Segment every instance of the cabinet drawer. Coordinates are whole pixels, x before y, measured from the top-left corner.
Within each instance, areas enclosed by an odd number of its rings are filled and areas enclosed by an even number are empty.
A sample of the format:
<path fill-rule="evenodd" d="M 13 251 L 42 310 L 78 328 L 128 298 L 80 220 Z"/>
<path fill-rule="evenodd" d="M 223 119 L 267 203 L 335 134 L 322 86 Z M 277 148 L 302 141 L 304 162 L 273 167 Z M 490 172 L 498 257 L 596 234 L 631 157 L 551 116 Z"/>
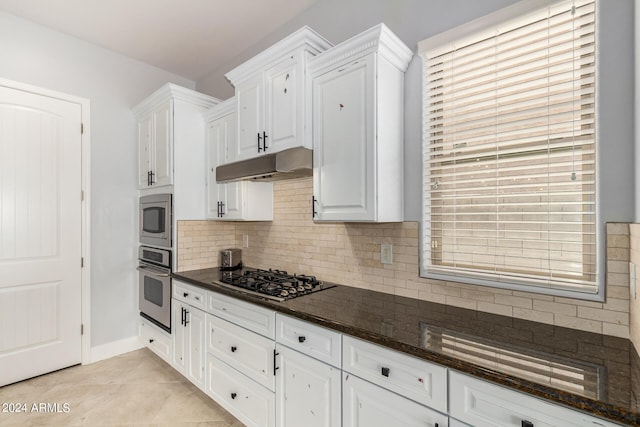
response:
<path fill-rule="evenodd" d="M 209 292 L 208 309 L 209 312 L 240 326 L 267 337 L 273 339 L 275 338 L 275 312 L 269 310 L 240 300 L 213 292 Z"/>
<path fill-rule="evenodd" d="M 207 292 L 205 289 L 175 280 L 172 281 L 173 293 L 173 298 L 186 303 L 194 307 L 205 311 L 206 298 Z"/>
<path fill-rule="evenodd" d="M 276 318 L 276 341 L 289 347 L 333 366 L 337 367 L 341 367 L 341 334 L 306 322 L 282 315 L 278 314 Z"/>
<path fill-rule="evenodd" d="M 274 393 L 248 378 L 222 361 L 209 354 L 208 359 L 208 368 L 207 393 L 219 404 L 248 426 L 257 427 L 269 427 L 275 425 L 275 397 Z"/>
<path fill-rule="evenodd" d="M 144 319 L 140 319 L 139 326 L 139 336 L 143 344 L 168 363 L 171 363 L 170 354 L 171 356 L 172 343 L 171 336 L 154 325 L 150 322 Z"/>
<path fill-rule="evenodd" d="M 443 412 L 447 412 L 447 368 L 370 343 L 347 336 L 343 336 L 343 370 L 416 401 Z"/>
<path fill-rule="evenodd" d="M 537 427 L 547 427 L 610 426 L 618 426 L 615 423 L 591 416 L 585 413 L 541 400 L 537 398 L 452 371 L 449 375 L 450 399 L 450 416 L 468 424 L 479 427 L 490 426 L 520 427 L 525 424 Z M 524 422 L 529 420 L 530 424 Z"/>
<path fill-rule="evenodd" d="M 213 316 L 209 316 L 208 329 L 207 351 L 240 371 L 246 375 L 269 389 L 274 390 L 275 379 L 274 374 L 274 342 L 271 340 L 223 320 Z"/>
<path fill-rule="evenodd" d="M 348 427 L 364 426 L 371 427 L 385 427 L 389 426 L 406 427 L 422 426 L 429 427 L 448 427 L 448 416 L 435 411 L 347 373 L 343 371 L 343 394 L 344 398 L 343 411 L 343 426 Z"/>

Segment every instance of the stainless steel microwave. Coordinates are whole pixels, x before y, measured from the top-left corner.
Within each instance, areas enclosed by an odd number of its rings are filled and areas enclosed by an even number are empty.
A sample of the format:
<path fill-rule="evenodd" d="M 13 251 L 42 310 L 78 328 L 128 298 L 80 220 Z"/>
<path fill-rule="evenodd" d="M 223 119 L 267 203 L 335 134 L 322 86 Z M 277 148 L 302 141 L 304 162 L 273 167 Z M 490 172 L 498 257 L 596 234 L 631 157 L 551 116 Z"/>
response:
<path fill-rule="evenodd" d="M 150 245 L 170 248 L 172 245 L 172 194 L 154 194 L 140 197 L 140 209 L 139 213 L 140 219 L 140 243 Z"/>

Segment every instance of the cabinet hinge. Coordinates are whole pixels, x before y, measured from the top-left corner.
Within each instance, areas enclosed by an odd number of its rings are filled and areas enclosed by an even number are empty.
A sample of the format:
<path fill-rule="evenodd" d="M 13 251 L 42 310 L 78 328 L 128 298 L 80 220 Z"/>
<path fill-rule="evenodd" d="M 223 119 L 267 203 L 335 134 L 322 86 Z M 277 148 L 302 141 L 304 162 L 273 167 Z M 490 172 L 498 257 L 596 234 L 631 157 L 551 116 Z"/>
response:
<path fill-rule="evenodd" d="M 84 190 L 81 190 L 81 201 L 84 201 Z"/>
<path fill-rule="evenodd" d="M 84 259 L 85 258 L 81 257 L 81 268 L 85 267 L 84 266 Z"/>
<path fill-rule="evenodd" d="M 84 326 L 85 325 L 81 324 L 81 335 L 84 335 Z"/>
<path fill-rule="evenodd" d="M 84 125 L 85 124 L 81 123 L 81 134 L 84 134 Z"/>

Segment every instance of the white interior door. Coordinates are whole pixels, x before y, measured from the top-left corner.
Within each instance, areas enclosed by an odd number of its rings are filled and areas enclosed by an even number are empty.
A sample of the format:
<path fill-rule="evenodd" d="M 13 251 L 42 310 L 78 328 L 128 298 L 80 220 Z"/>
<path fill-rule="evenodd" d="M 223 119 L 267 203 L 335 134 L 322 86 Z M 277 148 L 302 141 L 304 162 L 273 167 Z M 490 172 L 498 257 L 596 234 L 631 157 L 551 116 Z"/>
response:
<path fill-rule="evenodd" d="M 81 362 L 81 263 L 82 215 L 81 188 L 81 104 L 21 90 L 0 86 L 0 367 L 0 386 L 73 365 Z"/>

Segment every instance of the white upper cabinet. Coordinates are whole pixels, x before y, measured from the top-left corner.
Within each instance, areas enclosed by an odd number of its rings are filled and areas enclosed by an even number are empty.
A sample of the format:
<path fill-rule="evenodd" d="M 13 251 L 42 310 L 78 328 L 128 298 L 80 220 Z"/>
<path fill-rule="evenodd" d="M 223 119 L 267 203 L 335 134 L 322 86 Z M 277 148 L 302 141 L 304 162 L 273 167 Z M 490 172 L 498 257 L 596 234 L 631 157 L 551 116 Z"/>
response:
<path fill-rule="evenodd" d="M 160 191 L 174 194 L 174 220 L 205 219 L 205 202 L 202 196 L 205 192 L 205 142 L 206 134 L 204 112 L 219 103 L 218 99 L 172 84 L 166 84 L 148 97 L 132 110 L 138 121 L 139 167 L 138 187 L 142 190 L 151 190 L 159 186 Z"/>
<path fill-rule="evenodd" d="M 249 220 L 253 221 L 268 220 L 273 220 L 273 184 L 269 182 L 249 182 L 245 181 L 226 183 L 217 183 L 216 176 L 216 167 L 227 162 L 229 147 L 234 146 L 237 140 L 236 114 L 235 109 L 235 99 L 231 98 L 214 107 L 206 113 L 207 129 L 206 157 L 207 185 L 206 199 L 207 218 L 217 220 Z"/>
<path fill-rule="evenodd" d="M 308 126 L 310 114 L 310 97 L 308 91 L 307 63 L 311 57 L 329 48 L 331 44 L 308 27 L 304 27 L 292 34 L 226 74 L 226 76 L 236 89 L 237 127 L 237 140 L 229 146 L 228 163 L 277 152 L 289 148 L 303 146 L 311 149 L 310 125 Z"/>
<path fill-rule="evenodd" d="M 139 159 L 139 174 L 138 185 L 140 189 L 170 185 L 173 183 L 173 161 L 171 148 L 173 131 L 172 127 L 173 105 L 171 98 L 160 102 L 138 119 Z"/>
<path fill-rule="evenodd" d="M 310 60 L 309 68 L 312 80 L 313 134 L 314 220 L 321 221 L 391 222 L 404 220 L 403 202 L 404 114 L 404 74 L 413 54 L 386 26 L 380 24 L 340 44 Z"/>

